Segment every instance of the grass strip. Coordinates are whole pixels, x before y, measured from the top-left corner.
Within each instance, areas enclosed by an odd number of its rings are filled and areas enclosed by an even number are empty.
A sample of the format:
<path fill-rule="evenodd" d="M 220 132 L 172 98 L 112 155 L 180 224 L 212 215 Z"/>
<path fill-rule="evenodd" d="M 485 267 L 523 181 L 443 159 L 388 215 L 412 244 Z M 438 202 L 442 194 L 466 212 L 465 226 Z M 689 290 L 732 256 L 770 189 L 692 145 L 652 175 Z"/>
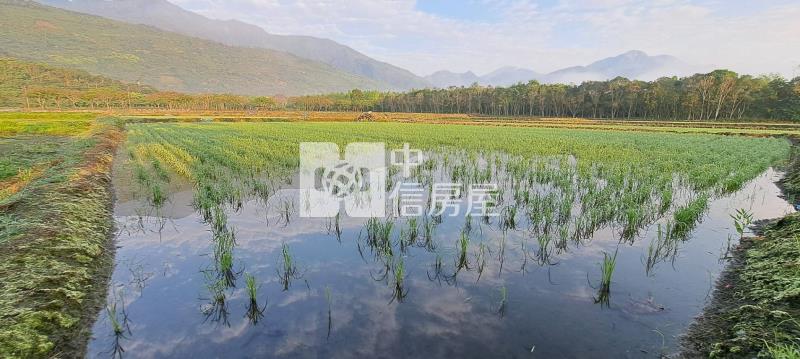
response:
<path fill-rule="evenodd" d="M 83 355 L 91 326 L 103 299 L 112 263 L 112 250 L 109 239 L 113 228 L 110 183 L 111 166 L 116 147 L 124 136 L 117 127 L 108 124 L 97 126 L 89 136 L 76 138 L 64 146 L 56 161 L 16 194 L 0 201 L 0 358 L 79 357 Z"/>

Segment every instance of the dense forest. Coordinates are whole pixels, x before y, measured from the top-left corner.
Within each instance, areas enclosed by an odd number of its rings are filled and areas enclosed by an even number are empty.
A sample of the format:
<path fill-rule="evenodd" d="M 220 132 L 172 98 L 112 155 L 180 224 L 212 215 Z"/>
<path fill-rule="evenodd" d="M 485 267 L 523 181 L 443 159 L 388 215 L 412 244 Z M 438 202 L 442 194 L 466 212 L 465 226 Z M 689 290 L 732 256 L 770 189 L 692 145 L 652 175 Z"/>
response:
<path fill-rule="evenodd" d="M 290 106 L 310 110 L 336 110 L 449 113 L 471 113 L 496 116 L 577 117 L 624 119 L 652 119 L 717 120 L 744 119 L 783 119 L 800 120 L 800 77 L 788 81 L 778 76 L 755 77 L 724 70 L 718 70 L 707 74 L 697 74 L 686 78 L 666 77 L 650 82 L 631 80 L 619 77 L 608 81 L 589 81 L 579 85 L 543 84 L 533 81 L 506 87 L 488 87 L 478 86 L 417 90 L 403 93 L 389 92 L 365 92 L 354 90 L 348 93 L 317 96 L 304 96 L 291 99 Z"/>
<path fill-rule="evenodd" d="M 0 57 L 0 107 L 22 107 L 28 109 L 57 109 L 80 108 L 99 109 L 122 108 L 153 108 L 170 110 L 257 111 L 288 109 L 311 111 L 366 111 L 444 113 L 464 113 L 497 116 L 571 117 L 626 119 L 728 120 L 735 119 L 771 119 L 800 120 L 800 77 L 788 81 L 778 76 L 751 77 L 724 70 L 682 78 L 663 78 L 650 82 L 617 78 L 612 80 L 585 82 L 580 85 L 543 84 L 533 81 L 506 87 L 491 87 L 477 86 L 416 90 L 408 92 L 387 92 L 352 90 L 346 93 L 293 97 L 246 96 L 226 94 L 191 94 L 159 91 L 151 87 L 126 83 L 76 70 L 70 70 Z"/>

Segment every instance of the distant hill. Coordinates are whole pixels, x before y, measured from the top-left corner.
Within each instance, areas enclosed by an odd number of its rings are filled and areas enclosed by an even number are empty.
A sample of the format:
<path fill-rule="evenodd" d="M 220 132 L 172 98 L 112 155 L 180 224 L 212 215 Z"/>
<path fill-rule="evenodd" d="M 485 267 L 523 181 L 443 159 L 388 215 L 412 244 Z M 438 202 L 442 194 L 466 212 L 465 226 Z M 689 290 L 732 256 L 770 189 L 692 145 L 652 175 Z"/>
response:
<path fill-rule="evenodd" d="M 128 82 L 147 84 L 161 89 L 195 93 L 202 92 L 229 93 L 253 95 L 296 95 L 347 91 L 354 88 L 371 89 L 388 89 L 389 85 L 338 70 L 328 65 L 274 50 L 228 46 L 212 41 L 199 39 L 160 30 L 148 26 L 131 24 L 55 8 L 21 0 L 0 0 L 0 55 L 74 68 Z"/>
<path fill-rule="evenodd" d="M 631 79 L 644 80 L 653 80 L 663 76 L 685 76 L 700 72 L 709 71 L 710 69 L 690 65 L 674 57 L 666 55 L 651 56 L 641 51 L 630 51 L 620 55 L 603 59 L 584 66 L 569 67 L 545 74 L 540 74 L 531 70 L 515 67 L 504 67 L 482 76 L 477 76 L 471 72 L 460 74 L 447 71 L 439 71 L 425 78 L 436 87 L 445 88 L 451 86 L 467 86 L 473 82 L 489 86 L 508 86 L 520 82 L 524 83 L 533 80 L 545 83 L 574 83 L 578 84 L 585 81 L 602 81 L 621 76 Z M 467 79 L 471 79 L 470 83 L 465 83 Z"/>
<path fill-rule="evenodd" d="M 72 100 L 76 102 L 88 91 L 94 91 L 101 95 L 121 91 L 131 93 L 147 94 L 157 92 L 153 87 L 126 83 L 101 76 L 92 75 L 82 70 L 74 70 L 27 62 L 9 58 L 0 58 L 0 107 L 38 107 L 37 98 L 61 98 L 66 102 Z"/>
<path fill-rule="evenodd" d="M 653 80 L 663 76 L 683 76 L 693 74 L 698 69 L 672 56 L 666 55 L 650 56 L 641 51 L 630 51 L 620 55 L 603 59 L 584 66 L 571 67 L 552 72 L 539 78 L 540 82 L 551 83 L 580 83 L 584 81 L 599 81 L 611 79 L 621 76 L 631 79 L 644 80 Z"/>
<path fill-rule="evenodd" d="M 532 70 L 516 67 L 506 66 L 508 67 L 503 67 L 480 77 L 483 81 L 494 86 L 509 86 L 521 82 L 527 82 L 542 75 Z"/>
<path fill-rule="evenodd" d="M 165 0 L 39 0 L 41 3 L 74 11 L 91 14 L 131 23 L 148 25 L 164 30 L 218 42 L 228 45 L 272 49 L 289 53 L 304 58 L 324 63 L 344 72 L 365 77 L 381 83 L 385 83 L 393 89 L 403 90 L 429 86 L 425 80 L 404 69 L 371 58 L 351 48 L 327 39 L 304 36 L 276 35 L 268 33 L 260 27 L 235 20 L 214 20 L 184 9 Z"/>
<path fill-rule="evenodd" d="M 534 71 L 522 68 L 509 66 L 501 68 L 482 76 L 478 76 L 470 71 L 462 73 L 456 73 L 448 71 L 438 71 L 424 78 L 432 85 L 439 88 L 446 88 L 452 86 L 462 86 L 467 87 L 475 83 L 483 85 L 500 86 L 509 86 L 521 82 L 527 82 L 532 79 L 536 78 L 540 75 Z"/>
<path fill-rule="evenodd" d="M 452 86 L 460 87 L 461 86 L 467 87 L 474 83 L 482 81 L 480 80 L 482 79 L 470 71 L 462 73 L 456 73 L 442 70 L 444 71 L 438 71 L 425 77 L 428 82 L 434 86 L 440 88 L 446 88 Z"/>

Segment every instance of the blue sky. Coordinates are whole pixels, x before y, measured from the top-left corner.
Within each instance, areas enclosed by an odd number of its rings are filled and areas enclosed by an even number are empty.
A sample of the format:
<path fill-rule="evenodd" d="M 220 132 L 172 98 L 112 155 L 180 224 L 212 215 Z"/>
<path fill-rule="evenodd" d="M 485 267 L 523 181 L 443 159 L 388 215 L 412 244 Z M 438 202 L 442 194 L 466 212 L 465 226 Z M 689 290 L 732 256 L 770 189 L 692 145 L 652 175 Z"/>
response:
<path fill-rule="evenodd" d="M 508 3 L 481 0 L 421 0 L 416 2 L 415 9 L 429 14 L 447 18 L 466 21 L 492 23 L 504 21 L 505 15 L 504 8 Z M 558 4 L 555 0 L 535 1 L 537 7 L 541 9 L 546 9 Z"/>
<path fill-rule="evenodd" d="M 641 50 L 651 54 L 670 54 L 694 65 L 712 65 L 751 74 L 780 73 L 786 76 L 800 75 L 800 19 L 800 2 L 785 0 L 744 1 L 738 0 L 384 0 L 169 0 L 183 7 L 213 18 L 240 20 L 258 25 L 273 33 L 306 35 L 329 38 L 352 47 L 372 57 L 401 66 L 423 76 L 440 69 L 486 73 L 502 66 L 516 66 L 546 72 L 569 66 L 581 65 L 630 50 Z"/>
<path fill-rule="evenodd" d="M 489 22 L 494 22 L 503 18 L 497 12 L 487 7 L 481 1 L 467 0 L 443 0 L 439 1 L 418 1 L 415 5 L 415 9 L 427 13 L 442 17 L 468 21 Z"/>

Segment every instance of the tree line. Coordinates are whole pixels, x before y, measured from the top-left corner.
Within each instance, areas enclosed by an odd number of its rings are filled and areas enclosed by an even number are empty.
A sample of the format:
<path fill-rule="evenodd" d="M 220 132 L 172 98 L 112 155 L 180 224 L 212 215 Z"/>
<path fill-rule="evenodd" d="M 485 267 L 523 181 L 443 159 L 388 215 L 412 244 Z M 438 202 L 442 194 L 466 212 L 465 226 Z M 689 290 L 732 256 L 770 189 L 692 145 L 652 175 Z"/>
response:
<path fill-rule="evenodd" d="M 452 87 L 445 89 L 427 89 L 404 92 L 379 92 L 354 90 L 348 93 L 290 98 L 289 106 L 299 109 L 328 111 L 332 110 L 479 114 L 493 116 L 575 117 L 618 119 L 673 119 L 696 120 L 771 119 L 800 120 L 800 77 L 788 80 L 776 75 L 755 77 L 724 70 L 718 70 L 705 74 L 698 74 L 683 78 L 665 77 L 652 81 L 631 80 L 621 77 L 606 81 L 589 81 L 578 85 L 556 84 L 544 84 L 534 81 L 503 87 L 488 87 L 475 84 L 469 87 Z"/>

